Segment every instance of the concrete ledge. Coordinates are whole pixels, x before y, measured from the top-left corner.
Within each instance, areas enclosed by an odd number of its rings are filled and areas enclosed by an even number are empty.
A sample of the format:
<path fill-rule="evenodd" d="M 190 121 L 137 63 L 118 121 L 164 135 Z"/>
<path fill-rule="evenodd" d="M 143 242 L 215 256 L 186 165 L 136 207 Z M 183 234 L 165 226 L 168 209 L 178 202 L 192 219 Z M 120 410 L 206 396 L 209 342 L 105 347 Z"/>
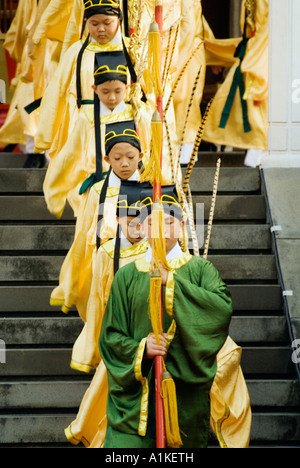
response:
<path fill-rule="evenodd" d="M 278 260 L 280 271 L 282 277 L 283 289 L 288 306 L 294 338 L 300 338 L 300 229 L 300 218 L 299 214 L 300 198 L 299 184 L 300 178 L 300 168 L 269 168 L 263 167 L 262 171 L 265 188 L 265 195 L 269 206 L 271 227 L 275 244 L 274 248 L 278 255 Z"/>

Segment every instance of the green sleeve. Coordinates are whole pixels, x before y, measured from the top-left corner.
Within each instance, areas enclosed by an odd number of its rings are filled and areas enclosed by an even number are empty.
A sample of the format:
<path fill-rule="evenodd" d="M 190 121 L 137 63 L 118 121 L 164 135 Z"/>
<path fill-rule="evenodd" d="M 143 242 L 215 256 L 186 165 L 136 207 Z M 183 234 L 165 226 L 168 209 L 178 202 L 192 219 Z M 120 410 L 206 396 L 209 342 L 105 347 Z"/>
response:
<path fill-rule="evenodd" d="M 115 385 L 121 387 L 125 390 L 136 384 L 135 371 L 135 364 L 136 358 L 140 345 L 140 340 L 133 338 L 130 328 L 130 300 L 126 283 L 126 277 L 131 274 L 123 275 L 123 269 L 128 271 L 128 268 L 124 267 L 119 270 L 114 279 L 111 288 L 109 298 L 103 319 L 100 336 L 99 345 L 102 358 L 109 372 L 113 379 Z"/>
<path fill-rule="evenodd" d="M 226 286 L 221 279 L 217 271 L 211 263 L 206 261 L 198 262 L 194 261 L 193 280 L 187 275 L 182 275 L 179 270 L 169 277 L 168 283 L 173 289 L 173 316 L 176 322 L 176 334 L 169 351 L 170 371 L 174 375 L 188 383 L 209 383 L 214 377 L 216 370 L 216 356 L 226 340 L 232 312 L 232 301 Z M 174 361 L 177 354 L 177 362 Z"/>

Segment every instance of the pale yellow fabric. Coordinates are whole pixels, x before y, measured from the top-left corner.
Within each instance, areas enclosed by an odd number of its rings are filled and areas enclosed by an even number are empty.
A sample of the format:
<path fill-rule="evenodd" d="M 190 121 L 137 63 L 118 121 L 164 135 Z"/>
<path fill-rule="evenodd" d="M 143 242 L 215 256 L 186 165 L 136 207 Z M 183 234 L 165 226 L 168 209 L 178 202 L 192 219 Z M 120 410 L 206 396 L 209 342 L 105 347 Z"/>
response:
<path fill-rule="evenodd" d="M 177 70 L 173 78 L 175 83 L 183 68 L 185 70 L 174 95 L 174 109 L 175 113 L 178 139 L 178 143 L 190 143 L 194 142 L 201 120 L 200 106 L 205 82 L 206 70 L 205 50 L 203 41 L 204 33 L 204 28 L 201 2 L 194 2 L 194 0 L 183 0 L 181 5 L 180 38 L 178 50 L 178 57 Z M 195 86 L 194 95 L 191 101 L 194 84 Z M 200 70 L 200 75 L 197 79 L 197 77 Z M 188 67 L 185 66 L 188 61 Z"/>
<path fill-rule="evenodd" d="M 68 23 L 66 28 L 63 45 L 62 50 L 62 56 L 68 50 L 71 45 L 80 40 L 80 38 L 82 27 L 84 12 L 83 4 L 82 0 L 72 0 L 73 5 Z M 83 37 L 86 37 L 86 30 L 85 33 Z"/>
<path fill-rule="evenodd" d="M 217 372 L 210 392 L 211 406 L 211 426 L 217 437 L 222 448 L 248 448 L 250 440 L 252 414 L 247 386 L 243 374 L 240 364 L 242 349 L 229 336 L 217 356 Z"/>
<path fill-rule="evenodd" d="M 32 17 L 35 13 L 37 4 L 36 5 L 36 0 L 19 0 L 17 9 L 13 20 L 9 29 L 6 34 L 4 45 L 4 47 L 12 58 L 18 62 L 21 62 L 22 57 L 28 33 L 27 27 L 30 22 Z"/>
<path fill-rule="evenodd" d="M 216 39 L 209 25 L 204 17 L 203 17 L 204 36 L 204 40 L 206 59 L 206 65 L 209 66 L 217 65 L 218 66 L 227 68 L 232 66 L 235 62 L 234 54 L 236 50 L 236 48 L 240 41 L 241 37 L 236 38 L 220 39 Z"/>
<path fill-rule="evenodd" d="M 108 388 L 106 368 L 102 360 L 100 363 L 87 390 L 83 396 L 77 416 L 68 427 L 65 431 L 65 435 L 71 444 L 76 445 L 82 442 L 86 448 L 101 447 L 105 439 L 106 427 L 106 403 Z"/>
<path fill-rule="evenodd" d="M 51 157 L 59 152 L 67 140 L 68 136 L 73 130 L 75 124 L 81 112 L 85 111 L 85 104 L 79 110 L 77 106 L 76 75 L 76 67 L 78 54 L 82 46 L 82 41 L 77 41 L 68 50 L 64 55 L 56 71 L 45 92 L 41 103 L 39 121 L 37 131 L 35 137 L 35 152 L 50 150 L 49 155 Z M 94 81 L 94 63 L 95 53 L 103 51 L 114 50 L 122 50 L 122 44 L 106 44 L 102 46 L 96 43 L 90 43 L 83 54 L 81 69 L 81 78 L 82 100 L 94 100 L 94 92 L 92 88 Z"/>
<path fill-rule="evenodd" d="M 95 147 L 95 139 L 94 112 L 93 105 L 84 106 L 84 112 L 80 113 L 79 117 L 75 123 L 73 131 L 69 134 L 66 142 L 60 151 L 51 158 L 46 174 L 43 187 L 46 202 L 49 211 L 57 216 L 61 215 L 65 206 L 67 198 L 74 212 L 74 216 L 77 217 L 79 208 L 81 201 L 81 195 L 79 195 L 79 190 L 85 179 L 95 172 L 96 168 Z M 109 116 L 101 116 L 102 123 L 101 127 L 102 149 L 102 154 L 105 156 L 104 139 L 106 123 L 110 123 L 120 120 L 129 120 L 133 119 L 133 115 L 131 106 L 126 106 L 126 112 L 113 114 Z M 110 166 L 103 160 L 103 172 L 107 172 Z"/>
<path fill-rule="evenodd" d="M 248 40 L 246 55 L 243 61 L 241 70 L 244 74 L 246 92 L 244 97 L 247 101 L 249 122 L 251 126 L 251 131 L 245 133 L 243 127 L 241 102 L 238 89 L 235 96 L 232 109 L 225 129 L 219 127 L 222 112 L 231 86 L 234 73 L 239 63 L 237 58 L 230 69 L 223 83 L 218 90 L 214 98 L 208 118 L 204 130 L 203 139 L 216 144 L 225 145 L 246 149 L 253 148 L 267 151 L 268 143 L 268 54 L 268 0 L 256 2 L 255 35 Z M 242 7 L 241 20 L 241 25 L 243 29 L 244 10 Z"/>
<path fill-rule="evenodd" d="M 114 275 L 114 251 L 115 245 L 113 241 L 108 241 L 102 245 L 99 249 L 93 252 L 92 267 L 92 281 L 87 305 L 86 318 L 82 331 L 76 340 L 73 347 L 72 356 L 71 367 L 80 371 L 87 372 L 95 368 L 99 365 L 101 358 L 98 345 L 102 320 Z M 138 244 L 134 244 L 130 247 L 120 248 L 120 258 L 119 265 L 120 269 L 124 265 L 136 260 L 145 254 L 148 247 L 148 243 L 146 240 Z"/>
<path fill-rule="evenodd" d="M 31 65 L 31 61 L 28 56 L 27 52 L 28 38 L 28 34 L 35 17 L 37 8 L 37 0 L 29 0 L 28 2 L 24 1 L 20 2 L 17 9 L 16 15 L 7 33 L 4 46 L 12 58 L 14 58 L 18 63 L 16 75 L 12 83 L 15 89 L 7 116 L 4 124 L 0 130 L 0 143 L 3 147 L 8 144 L 26 144 L 26 137 L 24 129 L 27 124 L 30 135 L 30 127 L 28 116 L 24 110 L 24 106 L 30 104 L 33 100 L 34 94 L 33 83 L 25 81 L 22 76 Z"/>
<path fill-rule="evenodd" d="M 66 314 L 72 306 L 76 305 L 79 314 L 83 321 L 86 321 L 86 309 L 89 296 L 92 278 L 92 265 L 93 253 L 97 250 L 96 241 L 96 237 L 98 218 L 99 197 L 104 181 L 101 181 L 93 186 L 89 191 L 85 192 L 82 196 L 81 204 L 76 223 L 74 239 L 73 243 L 62 265 L 59 278 L 59 285 L 51 292 L 50 303 L 53 305 L 60 305 Z M 119 187 L 108 187 L 104 204 L 103 219 L 101 225 L 101 239 L 103 243 L 115 237 L 117 229 L 116 212 L 116 207 L 119 191 Z"/>
<path fill-rule="evenodd" d="M 50 0 L 49 4 L 43 13 L 40 20 L 35 32 L 33 36 L 33 40 L 34 44 L 38 45 L 46 38 L 64 43 L 66 29 L 70 18 L 73 6 L 74 0 Z"/>
<path fill-rule="evenodd" d="M 57 67 L 61 51 L 61 45 L 55 41 L 45 40 L 40 48 L 36 48 L 32 41 L 32 39 L 43 13 L 49 4 L 49 0 L 44 0 L 39 2 L 31 0 L 26 2 L 26 6 L 21 2 L 19 5 L 20 11 L 17 15 L 18 22 L 12 24 L 12 32 L 8 36 L 7 49 L 13 57 L 19 60 L 19 65 L 17 69 L 17 75 L 14 81 L 15 91 L 6 120 L 0 131 L 0 142 L 3 144 L 21 144 L 25 145 L 27 141 L 27 136 L 33 138 L 35 134 L 39 117 L 39 111 L 37 110 L 30 114 L 25 111 L 24 107 L 30 104 L 37 99 L 42 97 L 47 86 Z M 20 53 L 22 49 L 22 55 L 20 60 Z M 16 38 L 12 42 L 12 37 Z M 27 10 L 30 6 L 30 12 Z"/>

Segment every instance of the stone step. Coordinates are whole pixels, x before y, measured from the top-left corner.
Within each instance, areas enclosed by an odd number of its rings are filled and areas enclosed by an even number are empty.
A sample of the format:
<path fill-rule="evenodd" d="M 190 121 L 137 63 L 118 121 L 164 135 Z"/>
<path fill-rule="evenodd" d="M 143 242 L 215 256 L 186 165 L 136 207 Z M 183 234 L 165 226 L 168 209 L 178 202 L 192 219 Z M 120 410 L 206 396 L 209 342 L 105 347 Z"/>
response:
<path fill-rule="evenodd" d="M 74 239 L 74 233 L 75 229 L 73 225 L 6 225 L 0 225 L 0 251 L 65 251 L 69 249 Z M 215 224 L 212 229 L 211 237 L 209 246 L 210 250 L 254 250 L 258 251 L 270 250 L 272 246 L 271 242 L 270 229 L 268 225 L 255 224 L 247 225 L 235 225 Z M 201 223 L 197 227 L 198 232 L 199 248 L 203 247 L 207 234 L 207 228 Z"/>
<path fill-rule="evenodd" d="M 4 152 L 0 152 L 0 168 L 23 168 L 23 166 L 27 159 L 27 154 L 23 153 Z"/>
<path fill-rule="evenodd" d="M 2 435 L 0 445 L 11 444 L 27 444 L 31 445 L 40 444 L 59 444 L 66 443 L 66 438 L 63 430 L 73 421 L 76 416 L 76 412 L 72 413 L 63 412 L 55 414 L 22 414 L 4 415 L 0 416 L 0 430 Z M 300 414 L 296 411 L 283 414 L 279 412 L 263 413 L 253 413 L 250 448 L 253 443 L 266 442 L 279 444 L 298 442 L 300 437 Z"/>
<path fill-rule="evenodd" d="M 43 193 L 43 184 L 45 176 L 46 170 L 44 169 L 31 169 L 15 168 L 13 169 L 5 168 L 0 170 L 0 193 L 25 193 L 28 195 L 31 193 Z"/>
<path fill-rule="evenodd" d="M 41 313 L 59 311 L 59 307 L 50 306 L 49 299 L 54 286 L 33 285 L 27 286 L 21 284 L 17 286 L 0 286 L 0 312 L 5 314 L 14 313 L 23 314 L 21 313 L 32 312 Z M 264 311 L 265 313 L 269 311 L 279 311 L 282 307 L 282 295 L 280 286 L 275 284 L 266 285 L 256 284 L 237 285 L 227 284 L 232 296 L 234 310 L 239 311 Z"/>
<path fill-rule="evenodd" d="M 46 169 L 13 169 L 5 168 L 0 170 L 0 193 L 19 193 L 43 193 L 43 185 Z M 255 168 L 237 167 L 225 167 L 221 169 L 218 188 L 219 192 L 231 192 L 229 193 L 240 192 L 244 193 L 253 192 L 259 192 L 261 187 L 259 170 Z M 213 191 L 215 171 L 215 167 L 195 167 L 192 172 L 190 180 L 190 186 L 192 193 L 210 193 Z M 185 170 L 183 170 L 183 175 L 185 174 Z"/>
<path fill-rule="evenodd" d="M 6 346 L 67 345 L 72 346 L 80 333 L 84 324 L 79 317 L 63 316 L 61 317 L 27 317 L 1 318 L 1 339 L 5 340 Z M 270 315 L 266 316 L 254 315 L 256 316 L 233 316 L 230 327 L 229 333 L 232 339 L 239 344 L 246 343 L 285 343 L 289 341 L 289 337 L 286 322 L 285 316 L 274 316 Z"/>
<path fill-rule="evenodd" d="M 2 225 L 0 228 L 0 239 L 1 245 L 0 250 L 11 251 L 53 251 L 67 251 L 70 247 L 74 239 L 74 233 L 75 229 L 73 225 Z"/>
<path fill-rule="evenodd" d="M 78 372 L 70 368 L 71 349 L 66 347 L 20 348 L 12 348 L 8 347 L 6 350 L 6 363 L 1 365 L 1 377 L 16 376 L 26 376 L 37 377 L 53 375 L 57 376 L 69 376 L 78 374 Z M 251 346 L 243 346 L 242 361 L 242 369 L 246 376 L 262 374 L 268 375 L 292 375 L 294 372 L 294 366 L 291 359 L 291 351 L 290 346 L 259 346 L 261 345 Z"/>
<path fill-rule="evenodd" d="M 208 167 L 215 166 L 218 159 L 221 158 L 222 163 L 222 167 L 244 166 L 245 151 L 233 150 L 235 151 L 226 151 L 222 152 L 216 151 L 199 151 L 198 156 L 198 160 L 195 165 L 196 167 L 201 166 Z M 0 152 L 0 168 L 22 168 L 27 158 L 27 154 L 21 153 L 4 152 Z"/>
<path fill-rule="evenodd" d="M 215 151 L 217 152 L 211 151 L 198 151 L 198 160 L 195 164 L 195 167 L 215 167 L 218 159 L 221 159 L 221 168 L 228 167 L 244 167 L 244 163 L 246 152 L 244 151 L 235 150 L 233 151 L 221 151 L 223 152 Z"/>
<path fill-rule="evenodd" d="M 228 192 L 232 193 L 237 192 L 245 193 L 254 192 L 260 192 L 261 188 L 261 184 L 259 170 L 255 168 L 237 167 L 221 167 L 218 185 L 218 192 L 224 193 Z M 216 171 L 214 167 L 210 168 L 206 167 L 194 167 L 190 179 L 190 188 L 193 195 L 200 193 L 211 193 L 213 190 L 215 173 Z M 187 171 L 183 170 L 183 180 Z"/>
<path fill-rule="evenodd" d="M 277 275 L 274 255 L 209 255 L 208 258 L 216 267 L 224 281 L 228 282 L 232 280 L 247 281 L 256 281 L 261 280 L 277 281 Z M 21 281 L 34 281 L 41 282 L 57 281 L 64 256 L 34 256 L 30 255 L 26 256 L 5 256 L 0 257 L 0 281 L 4 282 Z"/>
<path fill-rule="evenodd" d="M 25 222 L 27 221 L 48 222 L 52 221 L 57 223 L 65 221 L 75 222 L 73 211 L 67 203 L 61 219 L 57 218 L 48 211 L 43 195 L 33 195 L 29 196 L 23 195 L 1 195 L 0 221 L 14 221 Z M 214 215 L 214 221 L 222 220 L 227 221 L 265 221 L 266 217 L 266 209 L 264 199 L 262 195 L 250 195 L 218 195 Z M 211 203 L 211 195 L 195 195 L 193 198 L 195 216 L 204 213 L 205 220 L 208 220 Z"/>
<path fill-rule="evenodd" d="M 194 166 L 202 166 L 207 167 L 214 166 L 219 158 L 221 158 L 222 166 L 243 166 L 244 161 L 245 157 L 245 151 L 234 150 L 234 151 L 215 152 L 213 151 L 199 151 L 198 156 L 198 160 Z M 27 158 L 27 154 L 21 153 L 4 152 L 0 152 L 0 168 L 22 168 Z"/>
<path fill-rule="evenodd" d="M 74 213 L 68 203 L 61 218 L 59 219 L 48 211 L 45 200 L 43 195 L 39 195 L 25 196 L 27 195 L 7 196 L 3 195 L 1 198 L 0 221 L 4 221 L 6 222 L 13 221 L 24 222 L 29 221 L 44 222 L 48 222 L 52 221 L 56 223 L 67 221 L 75 223 Z"/>
<path fill-rule="evenodd" d="M 70 379 L 61 380 L 27 381 L 7 380 L 0 383 L 0 410 L 7 408 L 19 409 L 23 408 L 48 409 L 67 409 L 78 408 L 82 398 L 91 381 L 92 376 L 83 376 Z M 254 379 L 248 379 L 246 381 L 252 408 L 264 406 L 267 408 L 294 407 L 299 407 L 300 401 L 299 384 L 297 380 L 291 379 L 264 379 L 260 380 Z"/>
<path fill-rule="evenodd" d="M 82 376 L 81 378 L 77 378 L 63 380 L 27 381 L 8 380 L 0 383 L 0 409 L 11 408 L 18 409 L 22 408 L 47 409 L 55 408 L 56 409 L 78 408 L 82 398 L 91 381 L 92 376 Z"/>
<path fill-rule="evenodd" d="M 222 221 L 231 222 L 233 221 L 246 222 L 254 220 L 257 221 L 266 221 L 266 209 L 264 197 L 261 195 L 230 195 L 218 194 L 216 201 L 214 215 L 214 221 Z M 212 199 L 211 195 L 193 195 L 194 213 L 195 219 L 199 219 L 199 213 L 201 216 L 204 210 L 204 218 L 206 221 L 209 217 Z"/>

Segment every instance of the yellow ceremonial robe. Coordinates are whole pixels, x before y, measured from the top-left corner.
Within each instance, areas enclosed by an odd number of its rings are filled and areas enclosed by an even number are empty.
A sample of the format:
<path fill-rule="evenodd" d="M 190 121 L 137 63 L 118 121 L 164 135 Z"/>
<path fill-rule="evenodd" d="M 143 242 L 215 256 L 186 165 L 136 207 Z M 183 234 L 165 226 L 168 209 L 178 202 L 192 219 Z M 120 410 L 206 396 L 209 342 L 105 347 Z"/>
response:
<path fill-rule="evenodd" d="M 97 250 L 93 252 L 92 278 L 91 287 L 87 307 L 85 324 L 73 347 L 71 367 L 83 372 L 90 372 L 90 370 L 95 368 L 99 365 L 101 358 L 98 344 L 102 320 L 109 294 L 110 288 L 114 275 L 114 256 L 115 242 L 112 240 L 105 243 Z M 148 246 L 148 241 L 144 240 L 138 243 L 126 247 L 122 247 L 122 237 L 121 239 L 120 258 L 119 265 L 120 269 L 124 265 L 135 260 L 146 253 Z"/>
<path fill-rule="evenodd" d="M 86 309 L 89 296 L 92 278 L 93 264 L 93 254 L 97 249 L 97 245 L 96 241 L 98 220 L 99 204 L 99 199 L 104 180 L 95 184 L 86 192 L 82 195 L 82 199 L 76 222 L 74 240 L 70 249 L 62 265 L 59 277 L 59 285 L 51 292 L 50 303 L 54 306 L 61 306 L 63 312 L 67 313 L 72 306 L 76 305 L 79 314 L 84 322 L 86 319 Z M 117 230 L 116 209 L 121 181 L 114 173 L 111 173 L 103 209 L 103 218 L 101 224 L 101 244 L 111 239 L 115 238 Z M 137 170 L 130 180 L 139 180 L 139 174 Z"/>
<path fill-rule="evenodd" d="M 71 13 L 73 6 L 74 0 L 50 0 L 49 4 L 43 13 L 40 20 L 32 39 L 35 45 L 40 45 L 46 38 L 52 40 L 58 41 L 62 43 L 64 42 L 65 35 L 66 29 L 70 19 Z"/>
<path fill-rule="evenodd" d="M 69 134 L 66 142 L 60 151 L 51 158 L 44 181 L 43 188 L 46 203 L 49 211 L 59 217 L 62 215 L 67 200 L 68 200 L 74 212 L 74 216 L 77 216 L 82 196 L 78 193 L 83 182 L 92 174 L 96 172 L 94 109 L 93 105 L 85 106 L 84 111 L 80 114 L 74 126 L 73 131 Z M 101 116 L 101 123 L 102 154 L 105 155 L 104 142 L 105 128 L 107 123 L 111 123 L 121 120 L 129 120 L 133 119 L 131 106 L 125 106 L 124 102 L 122 108 L 123 112 L 114 112 L 109 115 Z M 102 158 L 103 173 L 108 172 L 109 166 Z"/>
<path fill-rule="evenodd" d="M 8 39 L 8 51 L 14 56 L 20 57 L 20 52 L 22 49 L 22 56 L 18 66 L 16 80 L 14 80 L 16 88 L 5 123 L 1 129 L 0 134 L 0 141 L 5 144 L 19 144 L 26 145 L 27 142 L 34 137 L 36 131 L 39 114 L 38 109 L 28 114 L 25 109 L 26 106 L 41 98 L 58 65 L 61 51 L 62 43 L 55 40 L 45 39 L 38 48 L 33 42 L 33 37 L 38 27 L 42 17 L 49 4 L 49 0 L 43 0 L 39 2 L 30 0 L 25 7 L 22 2 L 18 5 L 19 15 L 23 18 L 23 25 L 19 25 L 21 32 L 25 26 L 25 37 L 22 38 L 23 46 L 17 45 L 17 40 L 21 40 L 22 33 L 19 37 L 16 31 L 16 38 L 12 51 L 11 33 Z M 28 14 L 28 7 L 30 7 L 30 14 L 30 18 Z M 14 24 L 13 32 L 16 26 Z"/>
<path fill-rule="evenodd" d="M 85 110 L 81 112 L 66 142 L 61 150 L 58 154 L 51 158 L 46 174 L 43 187 L 45 198 L 49 211 L 59 217 L 60 217 L 65 207 L 67 199 L 74 212 L 75 218 L 78 214 L 82 196 L 78 193 L 83 182 L 96 171 L 95 140 L 94 110 L 93 105 L 85 106 Z M 150 124 L 151 116 L 145 103 L 141 103 L 138 110 L 135 110 L 132 105 L 122 102 L 111 112 L 101 103 L 101 124 L 102 154 L 105 155 L 105 151 L 104 138 L 106 125 L 114 122 L 130 120 L 135 120 L 140 136 L 142 151 L 144 155 L 143 160 L 147 160 L 149 151 L 150 141 Z M 104 173 L 108 171 L 109 165 L 102 159 L 102 165 Z"/>
<path fill-rule="evenodd" d="M 38 152 L 48 150 L 50 158 L 57 154 L 66 142 L 69 135 L 72 132 L 81 112 L 85 111 L 85 103 L 78 109 L 77 104 L 76 67 L 78 54 L 82 46 L 82 41 L 76 41 L 66 52 L 63 56 L 56 71 L 45 92 L 41 103 L 39 121 L 37 131 L 35 137 L 35 151 Z M 94 92 L 92 86 L 94 82 L 94 66 L 95 54 L 104 51 L 110 51 L 123 50 L 121 38 L 107 44 L 101 45 L 96 42 L 90 41 L 83 54 L 81 68 L 81 84 L 82 100 L 89 102 L 94 101 Z"/>
<path fill-rule="evenodd" d="M 32 63 L 27 53 L 28 35 L 34 21 L 36 14 L 37 4 L 36 0 L 21 0 L 18 5 L 17 11 L 14 19 L 7 33 L 4 46 L 11 57 L 17 61 L 17 66 L 16 75 L 12 81 L 12 87 L 15 88 L 9 110 L 4 124 L 0 130 L 0 144 L 4 146 L 11 144 L 21 144 L 25 145 L 27 142 L 25 131 L 26 126 L 30 135 L 30 126 L 29 121 L 30 119 L 23 108 L 34 100 L 34 94 L 33 83 L 25 81 L 23 76 Z"/>
<path fill-rule="evenodd" d="M 249 448 L 252 417 L 249 394 L 240 363 L 242 348 L 237 345 L 229 336 L 217 356 L 217 371 L 210 391 L 211 409 L 211 426 L 217 438 L 221 448 Z"/>
<path fill-rule="evenodd" d="M 221 116 L 233 81 L 233 77 L 240 63 L 239 58 L 234 58 L 235 62 L 229 71 L 224 81 L 218 90 L 214 98 L 211 108 L 204 130 L 203 139 L 216 144 L 231 146 L 244 149 L 252 148 L 262 150 L 266 150 L 268 146 L 268 30 L 268 0 L 263 0 L 256 2 L 255 21 L 255 28 L 252 33 L 253 34 L 248 40 L 246 54 L 241 64 L 241 71 L 243 75 L 245 86 L 245 91 L 242 98 L 247 104 L 248 117 L 251 129 L 250 131 L 245 132 L 243 126 L 241 96 L 238 88 L 236 91 L 230 114 L 225 128 L 220 128 Z M 241 28 L 244 29 L 245 7 L 245 2 L 242 7 L 241 18 Z"/>

